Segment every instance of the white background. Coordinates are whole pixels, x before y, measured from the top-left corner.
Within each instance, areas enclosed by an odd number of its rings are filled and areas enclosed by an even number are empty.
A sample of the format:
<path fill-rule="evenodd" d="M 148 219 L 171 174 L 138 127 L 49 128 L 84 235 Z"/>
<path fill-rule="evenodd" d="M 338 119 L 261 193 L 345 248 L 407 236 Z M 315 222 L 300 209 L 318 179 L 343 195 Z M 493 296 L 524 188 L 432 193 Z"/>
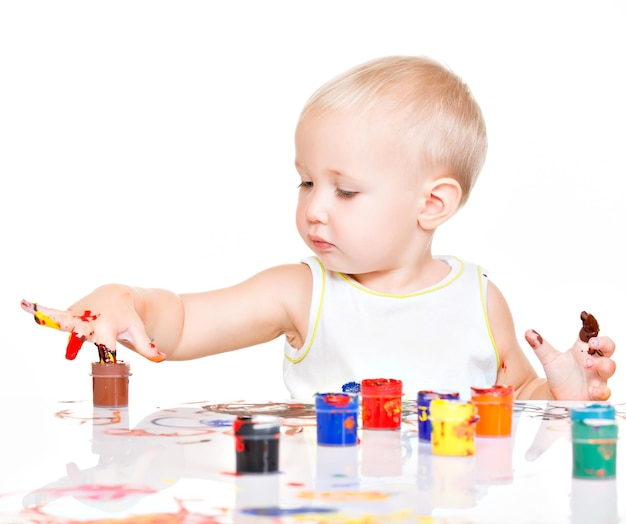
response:
<path fill-rule="evenodd" d="M 186 292 L 231 285 L 268 266 L 300 260 L 309 253 L 296 232 L 294 220 L 297 179 L 293 166 L 293 129 L 301 107 L 312 91 L 332 76 L 362 61 L 388 54 L 425 54 L 446 63 L 467 81 L 484 110 L 491 146 L 486 166 L 467 206 L 438 232 L 434 252 L 454 255 L 483 264 L 509 301 L 522 345 L 524 330 L 533 328 L 563 350 L 576 339 L 582 309 L 594 313 L 604 333 L 616 340 L 618 370 L 611 383 L 615 402 L 626 400 L 625 336 L 624 205 L 626 130 L 626 3 L 614 1 L 587 2 L 253 1 L 225 2 L 137 1 L 80 1 L 5 1 L 0 4 L 0 196 L 1 230 L 0 315 L 0 397 L 67 399 L 90 399 L 89 363 L 98 356 L 94 345 L 86 344 L 75 361 L 65 361 L 66 334 L 37 326 L 18 306 L 22 298 L 63 309 L 100 284 L 114 281 Z M 132 365 L 131 396 L 187 401 L 285 398 L 281 367 L 282 339 L 271 344 L 195 361 L 154 364 L 121 347 L 118 356 Z"/>

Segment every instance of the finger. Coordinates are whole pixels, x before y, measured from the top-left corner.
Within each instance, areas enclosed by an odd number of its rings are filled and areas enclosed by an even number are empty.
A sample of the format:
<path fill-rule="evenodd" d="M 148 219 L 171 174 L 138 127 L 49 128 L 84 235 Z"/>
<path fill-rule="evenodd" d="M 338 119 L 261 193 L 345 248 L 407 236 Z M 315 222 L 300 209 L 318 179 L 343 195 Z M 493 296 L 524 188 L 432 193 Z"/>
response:
<path fill-rule="evenodd" d="M 87 340 L 94 343 L 97 349 L 99 361 L 103 363 L 117 362 L 117 355 L 116 332 L 105 326 L 100 326 L 97 332 L 91 332 L 90 336 L 87 337 Z"/>
<path fill-rule="evenodd" d="M 589 340 L 588 343 L 589 348 L 588 353 L 592 355 L 596 354 L 599 356 L 611 357 L 615 351 L 615 343 L 611 338 L 607 337 L 594 337 Z"/>
<path fill-rule="evenodd" d="M 157 349 L 156 346 L 148 336 L 142 324 L 139 327 L 137 324 L 133 324 L 129 329 L 127 333 L 130 339 L 125 341 L 127 343 L 138 353 L 150 360 L 154 362 L 160 362 L 166 359 L 166 355 Z"/>
<path fill-rule="evenodd" d="M 595 371 L 599 379 L 606 382 L 613 376 L 616 370 L 616 362 L 607 357 L 594 357 L 588 356 L 585 362 L 585 368 L 591 371 Z"/>
<path fill-rule="evenodd" d="M 111 349 L 104 344 L 96 343 L 96 346 L 98 351 L 99 359 L 100 363 L 113 363 L 117 362 L 116 349 Z"/>
<path fill-rule="evenodd" d="M 553 348 L 550 344 L 546 342 L 540 334 L 534 330 L 528 330 L 525 334 L 525 338 L 528 343 L 533 349 L 535 353 L 544 367 L 554 361 L 560 354 L 557 350 Z"/>
<path fill-rule="evenodd" d="M 34 303 L 24 300 L 21 301 L 21 306 L 23 310 L 33 315 L 35 322 L 40 325 L 63 331 L 71 331 L 75 323 L 75 319 L 68 311 L 62 311 L 44 307 L 36 303 Z"/>
<path fill-rule="evenodd" d="M 75 359 L 83 344 L 86 339 L 85 335 L 78 335 L 75 331 L 71 331 L 68 339 L 68 343 L 66 349 L 66 354 L 65 356 L 67 360 L 73 360 Z"/>
<path fill-rule="evenodd" d="M 120 333 L 116 333 L 110 331 L 106 333 L 102 332 L 98 332 L 98 342 L 103 342 L 110 349 L 116 350 L 116 341 L 118 341 L 146 358 L 154 362 L 160 362 L 166 359 L 166 355 L 158 350 L 145 331 L 143 324 L 138 316 L 136 321 L 131 323 L 128 328 Z"/>
<path fill-rule="evenodd" d="M 589 388 L 589 395 L 591 400 L 600 401 L 604 401 L 608 400 L 611 394 L 611 389 L 605 384 L 594 386 Z"/>

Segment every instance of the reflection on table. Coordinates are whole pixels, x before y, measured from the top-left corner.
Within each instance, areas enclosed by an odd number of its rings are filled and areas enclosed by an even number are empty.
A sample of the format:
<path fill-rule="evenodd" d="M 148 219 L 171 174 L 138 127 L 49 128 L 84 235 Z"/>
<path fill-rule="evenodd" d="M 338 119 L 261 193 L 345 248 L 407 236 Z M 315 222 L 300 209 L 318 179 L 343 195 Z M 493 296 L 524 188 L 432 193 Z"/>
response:
<path fill-rule="evenodd" d="M 1 452 L 0 523 L 72 524 L 82 522 L 123 523 L 334 522 L 523 523 L 617 523 L 626 521 L 626 497 L 616 495 L 626 493 L 626 451 L 623 439 L 618 442 L 617 479 L 581 480 L 572 478 L 569 407 L 581 403 L 515 403 L 513 436 L 505 438 L 477 438 L 475 457 L 447 457 L 432 455 L 430 445 L 417 439 L 416 403 L 408 401 L 403 404 L 403 423 L 400 431 L 359 430 L 359 445 L 344 447 L 317 446 L 313 404 L 286 402 L 214 404 L 206 401 L 160 407 L 135 405 L 122 409 L 94 408 L 89 401 L 51 403 L 3 401 L 4 422 Z M 280 469 L 278 474 L 236 475 L 232 423 L 238 413 L 271 413 L 281 418 Z M 621 432 L 625 426 L 626 404 L 615 404 Z"/>

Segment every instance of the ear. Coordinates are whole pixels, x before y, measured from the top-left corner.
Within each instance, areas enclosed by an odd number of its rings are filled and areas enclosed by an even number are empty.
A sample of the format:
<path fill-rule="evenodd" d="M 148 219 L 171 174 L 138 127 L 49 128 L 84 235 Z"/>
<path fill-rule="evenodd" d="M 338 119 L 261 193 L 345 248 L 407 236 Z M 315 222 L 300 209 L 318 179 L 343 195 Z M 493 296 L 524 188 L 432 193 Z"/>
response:
<path fill-rule="evenodd" d="M 448 177 L 434 179 L 425 186 L 425 193 L 423 193 L 425 200 L 418 216 L 418 223 L 421 228 L 425 230 L 434 230 L 451 217 L 458 209 L 462 194 L 461 186 L 455 179 Z"/>

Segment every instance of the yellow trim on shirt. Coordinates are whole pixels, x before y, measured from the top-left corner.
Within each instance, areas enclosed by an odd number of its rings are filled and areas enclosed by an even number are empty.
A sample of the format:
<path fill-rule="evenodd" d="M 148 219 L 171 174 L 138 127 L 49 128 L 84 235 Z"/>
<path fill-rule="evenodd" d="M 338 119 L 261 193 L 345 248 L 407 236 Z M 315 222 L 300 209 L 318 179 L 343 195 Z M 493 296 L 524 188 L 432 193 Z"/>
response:
<path fill-rule="evenodd" d="M 321 315 L 322 307 L 324 300 L 326 281 L 326 271 L 323 265 L 317 257 L 313 257 L 318 263 L 321 269 L 322 275 L 322 279 L 320 301 L 318 305 L 316 317 L 309 343 L 306 348 L 301 349 L 302 353 L 297 359 L 293 359 L 286 354 L 285 353 L 285 358 L 294 364 L 301 362 L 307 355 L 310 350 L 315 339 L 317 330 L 319 323 Z"/>
<path fill-rule="evenodd" d="M 461 276 L 465 268 L 464 262 L 460 259 L 453 256 L 453 257 L 460 265 L 459 272 L 448 280 L 438 285 L 431 287 L 412 293 L 399 295 L 376 292 L 361 285 L 357 282 L 343 273 L 338 273 L 338 275 L 351 285 L 356 288 L 367 293 L 377 296 L 391 298 L 409 298 L 433 292 L 448 286 Z"/>
<path fill-rule="evenodd" d="M 482 276 L 482 270 L 480 266 L 477 267 L 480 295 L 482 308 L 484 317 L 488 332 L 496 358 L 497 367 L 495 372 L 497 373 L 501 366 L 501 362 L 499 354 L 491 328 L 488 316 L 487 310 L 486 297 L 483 288 L 481 276 Z"/>

